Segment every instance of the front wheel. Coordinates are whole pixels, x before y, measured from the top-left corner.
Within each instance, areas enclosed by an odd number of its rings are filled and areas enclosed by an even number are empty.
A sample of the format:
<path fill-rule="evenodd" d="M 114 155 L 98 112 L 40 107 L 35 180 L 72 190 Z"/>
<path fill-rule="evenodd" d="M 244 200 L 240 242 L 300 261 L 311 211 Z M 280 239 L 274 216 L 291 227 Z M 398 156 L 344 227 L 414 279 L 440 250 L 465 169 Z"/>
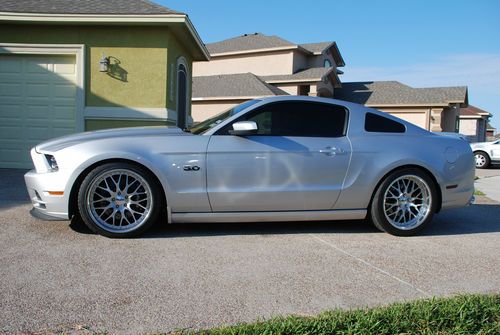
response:
<path fill-rule="evenodd" d="M 434 183 L 428 175 L 419 169 L 411 168 L 406 168 L 392 173 L 381 183 L 376 192 L 372 201 L 370 209 L 371 219 L 376 227 L 381 230 L 397 236 L 406 236 L 415 235 L 431 222 L 437 206 L 437 194 Z"/>
<path fill-rule="evenodd" d="M 78 197 L 78 206 L 80 215 L 86 225 L 96 233 L 109 237 L 135 237 L 147 230 L 158 218 L 160 207 L 160 195 L 158 186 L 151 176 L 143 168 L 127 163 L 110 163 L 99 166 L 90 172 L 83 181 L 80 187 Z"/>
<path fill-rule="evenodd" d="M 483 169 L 488 167 L 490 163 L 490 161 L 489 157 L 485 152 L 479 151 L 478 152 L 474 152 L 475 164 L 476 168 Z"/>

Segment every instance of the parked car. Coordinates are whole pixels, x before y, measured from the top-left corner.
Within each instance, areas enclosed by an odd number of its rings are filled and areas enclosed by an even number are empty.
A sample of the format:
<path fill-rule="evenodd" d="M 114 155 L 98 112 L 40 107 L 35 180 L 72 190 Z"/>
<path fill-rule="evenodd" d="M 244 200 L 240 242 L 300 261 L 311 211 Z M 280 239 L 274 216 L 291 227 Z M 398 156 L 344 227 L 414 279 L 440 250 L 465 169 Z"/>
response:
<path fill-rule="evenodd" d="M 500 139 L 494 141 L 488 142 L 484 142 L 472 143 L 470 146 L 474 153 L 476 167 L 481 169 L 489 167 L 491 163 L 500 163 Z"/>
<path fill-rule="evenodd" d="M 30 151 L 36 169 L 25 174 L 28 191 L 34 206 L 32 213 L 38 217 L 66 219 L 78 216 L 95 232 L 110 237 L 128 237 L 140 235 L 157 221 L 172 222 L 225 222 L 347 220 L 368 218 L 379 229 L 395 235 L 411 235 L 417 233 L 431 222 L 434 213 L 444 209 L 468 205 L 473 198 L 474 165 L 472 152 L 467 142 L 453 137 L 437 135 L 388 114 L 356 104 L 325 98 L 287 96 L 248 101 L 197 125 L 188 133 L 174 127 L 133 128 L 97 131 L 77 134 L 42 143 Z M 159 220 L 162 210 L 167 214 L 164 220 Z"/>

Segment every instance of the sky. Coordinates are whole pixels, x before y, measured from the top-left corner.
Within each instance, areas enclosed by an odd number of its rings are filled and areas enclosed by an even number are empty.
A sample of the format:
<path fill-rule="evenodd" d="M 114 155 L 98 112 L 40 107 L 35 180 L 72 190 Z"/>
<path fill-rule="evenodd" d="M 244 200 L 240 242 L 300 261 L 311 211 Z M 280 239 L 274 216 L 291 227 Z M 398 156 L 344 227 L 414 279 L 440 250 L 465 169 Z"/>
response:
<path fill-rule="evenodd" d="M 210 43 L 248 33 L 259 32 L 268 35 L 276 35 L 295 43 L 307 43 L 327 41 L 336 41 L 346 63 L 341 81 L 396 80 L 415 87 L 452 86 L 468 85 L 469 103 L 493 114 L 491 122 L 500 134 L 500 0 L 398 0 L 357 0 L 353 1 L 321 0 L 310 1 L 280 0 L 249 0 L 245 1 L 229 0 L 153 0 L 169 8 L 187 13 L 204 42 Z"/>

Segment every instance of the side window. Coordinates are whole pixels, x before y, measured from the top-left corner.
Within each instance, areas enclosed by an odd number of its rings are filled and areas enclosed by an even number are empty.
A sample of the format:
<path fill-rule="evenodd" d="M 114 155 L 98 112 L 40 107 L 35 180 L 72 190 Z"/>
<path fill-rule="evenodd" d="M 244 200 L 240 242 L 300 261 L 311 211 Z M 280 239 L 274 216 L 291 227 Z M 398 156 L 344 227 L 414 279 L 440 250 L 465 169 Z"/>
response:
<path fill-rule="evenodd" d="M 398 122 L 382 116 L 372 113 L 366 113 L 365 120 L 365 130 L 368 132 L 373 132 L 396 133 L 403 133 L 406 131 L 406 127 L 402 124 Z"/>
<path fill-rule="evenodd" d="M 326 68 L 330 68 L 332 65 L 329 59 L 325 59 L 324 62 L 324 67 Z"/>
<path fill-rule="evenodd" d="M 257 123 L 258 129 L 258 135 L 271 136 L 288 136 L 311 137 L 340 137 L 345 135 L 347 115 L 347 111 L 344 107 L 328 104 L 296 101 L 294 102 L 285 102 L 273 103 L 264 106 L 244 116 L 236 121 L 253 121 Z M 228 127 L 220 134 L 227 134 Z"/>

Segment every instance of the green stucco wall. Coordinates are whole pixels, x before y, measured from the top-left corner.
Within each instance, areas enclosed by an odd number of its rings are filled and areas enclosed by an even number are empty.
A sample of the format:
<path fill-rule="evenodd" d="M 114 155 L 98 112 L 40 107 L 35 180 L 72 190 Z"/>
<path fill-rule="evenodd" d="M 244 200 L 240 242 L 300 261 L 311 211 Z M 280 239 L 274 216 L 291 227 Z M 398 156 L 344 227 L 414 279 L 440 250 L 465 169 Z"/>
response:
<path fill-rule="evenodd" d="M 90 119 L 85 121 L 85 128 L 87 131 L 114 128 L 130 127 L 149 126 L 157 126 L 174 125 L 174 123 L 166 121 L 153 121 L 131 120 L 92 120 Z"/>
<path fill-rule="evenodd" d="M 185 56 L 189 70 L 188 85 L 191 89 L 191 53 L 183 47 L 169 28 L 165 26 L 117 26 L 113 25 L 99 26 L 0 24 L 0 43 L 45 44 L 85 44 L 85 106 L 94 107 L 132 107 L 176 109 L 176 64 L 179 56 Z M 99 61 L 103 53 L 111 59 L 111 69 L 106 73 L 99 72 Z M 169 64 L 174 64 L 174 73 L 170 73 L 172 68 Z M 171 83 L 175 84 L 173 88 L 169 87 Z M 174 99 L 169 99 L 172 92 Z M 175 90 L 170 93 L 169 89 Z M 171 75 L 175 77 L 170 80 Z"/>

